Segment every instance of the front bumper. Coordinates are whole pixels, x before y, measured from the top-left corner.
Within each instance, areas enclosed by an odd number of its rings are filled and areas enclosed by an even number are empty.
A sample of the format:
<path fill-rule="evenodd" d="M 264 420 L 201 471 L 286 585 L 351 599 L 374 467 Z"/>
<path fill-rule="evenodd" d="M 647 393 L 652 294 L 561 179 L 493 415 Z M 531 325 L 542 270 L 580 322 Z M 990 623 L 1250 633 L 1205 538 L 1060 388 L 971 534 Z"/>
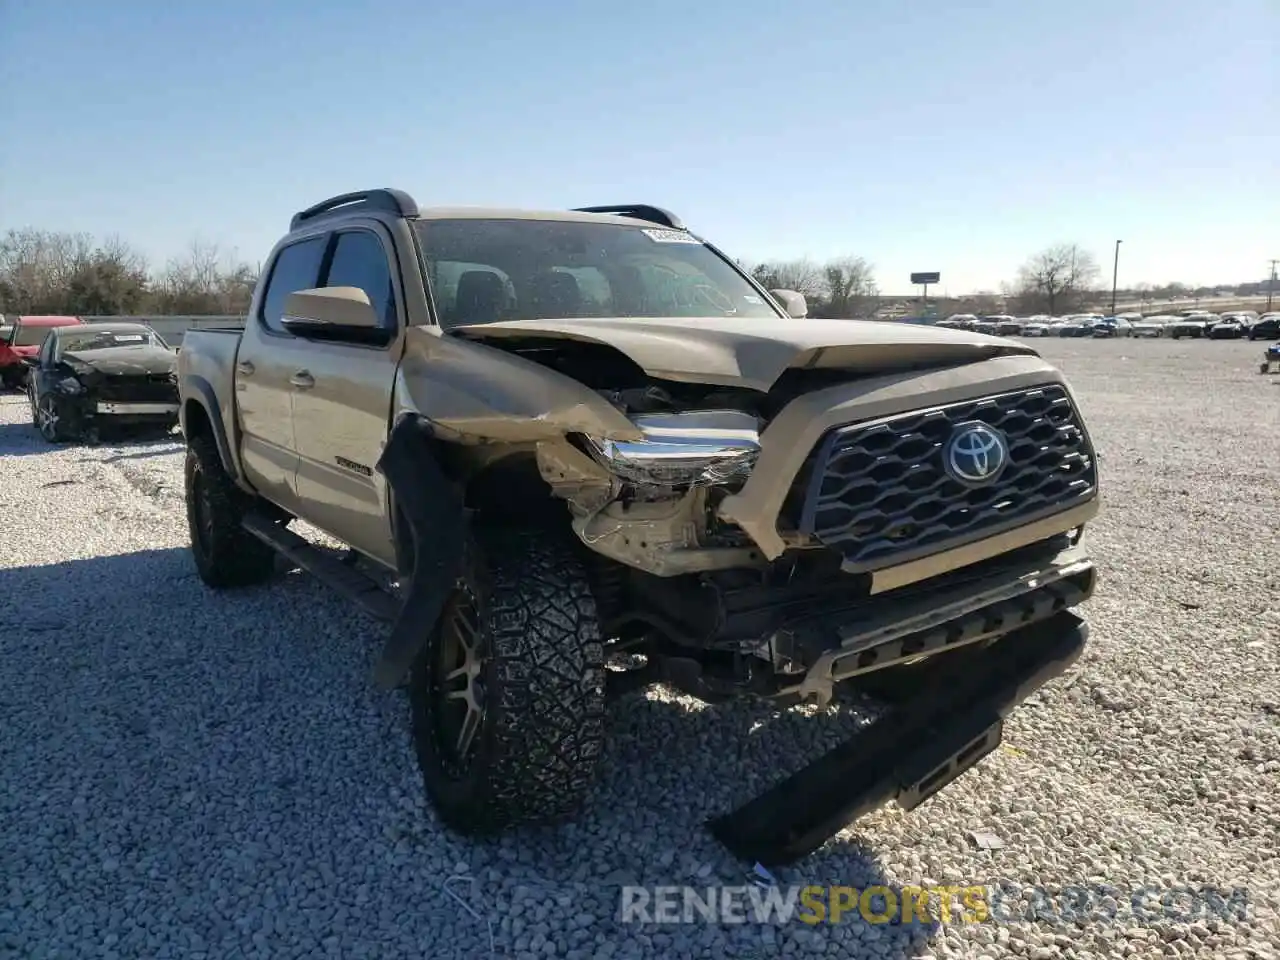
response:
<path fill-rule="evenodd" d="M 175 403 L 143 402 L 105 402 L 101 401 L 96 403 L 95 412 L 99 415 L 155 416 L 171 416 L 176 417 L 179 411 L 179 405 Z"/>
<path fill-rule="evenodd" d="M 787 633 L 789 641 L 798 648 L 822 650 L 797 683 L 779 689 L 778 699 L 788 704 L 805 701 L 830 702 L 835 684 L 862 675 L 970 646 L 1046 620 L 1091 598 L 1096 582 L 1096 569 L 1083 548 L 1075 544 L 1051 556 L 1032 552 L 978 566 L 971 573 L 963 570 L 916 590 L 902 590 L 862 604 L 860 611 L 835 614 L 806 623 Z"/>

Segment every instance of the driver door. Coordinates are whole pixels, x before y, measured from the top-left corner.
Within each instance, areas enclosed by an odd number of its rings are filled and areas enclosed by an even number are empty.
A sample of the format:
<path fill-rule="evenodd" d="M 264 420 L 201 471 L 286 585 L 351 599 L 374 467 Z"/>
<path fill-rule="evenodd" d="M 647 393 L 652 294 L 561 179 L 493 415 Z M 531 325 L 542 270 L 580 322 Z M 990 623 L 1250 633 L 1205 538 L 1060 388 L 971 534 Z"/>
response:
<path fill-rule="evenodd" d="M 289 373 L 296 378 L 293 396 L 293 425 L 297 446 L 297 486 L 299 499 L 307 504 L 308 521 L 364 554 L 391 566 L 395 563 L 385 480 L 375 468 L 387 438 L 402 339 L 393 335 L 400 329 L 403 312 L 397 271 L 390 269 L 394 250 L 390 237 L 372 224 L 336 232 L 321 286 L 350 286 L 363 290 L 393 338 L 386 347 L 336 342 L 309 341 L 304 362 Z"/>

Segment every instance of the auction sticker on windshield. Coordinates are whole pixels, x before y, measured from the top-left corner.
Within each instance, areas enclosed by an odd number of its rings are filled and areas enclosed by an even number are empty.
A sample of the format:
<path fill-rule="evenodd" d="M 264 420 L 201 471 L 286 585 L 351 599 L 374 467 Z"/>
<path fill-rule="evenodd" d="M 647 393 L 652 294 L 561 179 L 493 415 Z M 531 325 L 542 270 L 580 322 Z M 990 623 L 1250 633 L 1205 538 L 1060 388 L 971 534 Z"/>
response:
<path fill-rule="evenodd" d="M 699 239 L 684 231 L 657 229 L 642 229 L 643 233 L 655 242 L 668 243 L 678 243 L 701 244 Z"/>

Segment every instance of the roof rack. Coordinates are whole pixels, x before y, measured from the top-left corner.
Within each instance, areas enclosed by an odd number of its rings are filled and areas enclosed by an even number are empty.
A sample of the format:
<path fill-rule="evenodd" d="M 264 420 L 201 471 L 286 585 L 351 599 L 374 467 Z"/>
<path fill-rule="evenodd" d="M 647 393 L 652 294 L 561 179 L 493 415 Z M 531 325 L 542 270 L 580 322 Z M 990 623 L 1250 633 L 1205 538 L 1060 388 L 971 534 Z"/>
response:
<path fill-rule="evenodd" d="M 402 191 L 389 187 L 342 194 L 320 202 L 295 214 L 291 220 L 290 229 L 296 229 L 303 224 L 329 214 L 368 211 L 378 211 L 391 213 L 401 217 L 417 217 L 420 209 L 413 197 Z"/>
<path fill-rule="evenodd" d="M 575 212 L 584 212 L 616 215 L 645 220 L 675 229 L 681 230 L 685 229 L 683 222 L 673 213 L 667 210 L 656 206 L 645 204 L 622 204 L 616 205 L 593 206 L 574 208 Z"/>

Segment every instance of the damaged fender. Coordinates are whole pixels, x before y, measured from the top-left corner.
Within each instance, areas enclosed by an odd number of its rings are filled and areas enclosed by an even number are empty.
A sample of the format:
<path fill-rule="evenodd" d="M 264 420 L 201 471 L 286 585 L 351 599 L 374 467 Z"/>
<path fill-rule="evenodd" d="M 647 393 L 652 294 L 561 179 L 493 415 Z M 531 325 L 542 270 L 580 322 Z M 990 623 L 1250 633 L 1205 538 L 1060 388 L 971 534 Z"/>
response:
<path fill-rule="evenodd" d="M 431 422 L 441 438 L 465 443 L 486 442 L 531 442 L 556 439 L 573 432 L 620 440 L 640 440 L 644 434 L 620 411 L 595 392 L 567 376 L 535 362 L 497 348 L 411 327 L 406 333 L 405 348 L 397 383 L 397 407 L 403 410 L 429 412 Z"/>
<path fill-rule="evenodd" d="M 415 414 L 403 415 L 392 430 L 376 467 L 386 478 L 397 510 L 409 529 L 396 531 L 398 559 L 402 574 L 410 574 L 404 602 L 374 671 L 374 681 L 381 689 L 393 689 L 405 679 L 415 659 L 431 635 L 460 572 L 466 532 L 466 517 L 461 493 L 444 473 L 436 453 L 438 443 L 428 422 Z M 408 552 L 412 559 L 411 570 L 404 570 Z M 412 551 L 405 551 L 404 536 L 408 536 Z"/>

